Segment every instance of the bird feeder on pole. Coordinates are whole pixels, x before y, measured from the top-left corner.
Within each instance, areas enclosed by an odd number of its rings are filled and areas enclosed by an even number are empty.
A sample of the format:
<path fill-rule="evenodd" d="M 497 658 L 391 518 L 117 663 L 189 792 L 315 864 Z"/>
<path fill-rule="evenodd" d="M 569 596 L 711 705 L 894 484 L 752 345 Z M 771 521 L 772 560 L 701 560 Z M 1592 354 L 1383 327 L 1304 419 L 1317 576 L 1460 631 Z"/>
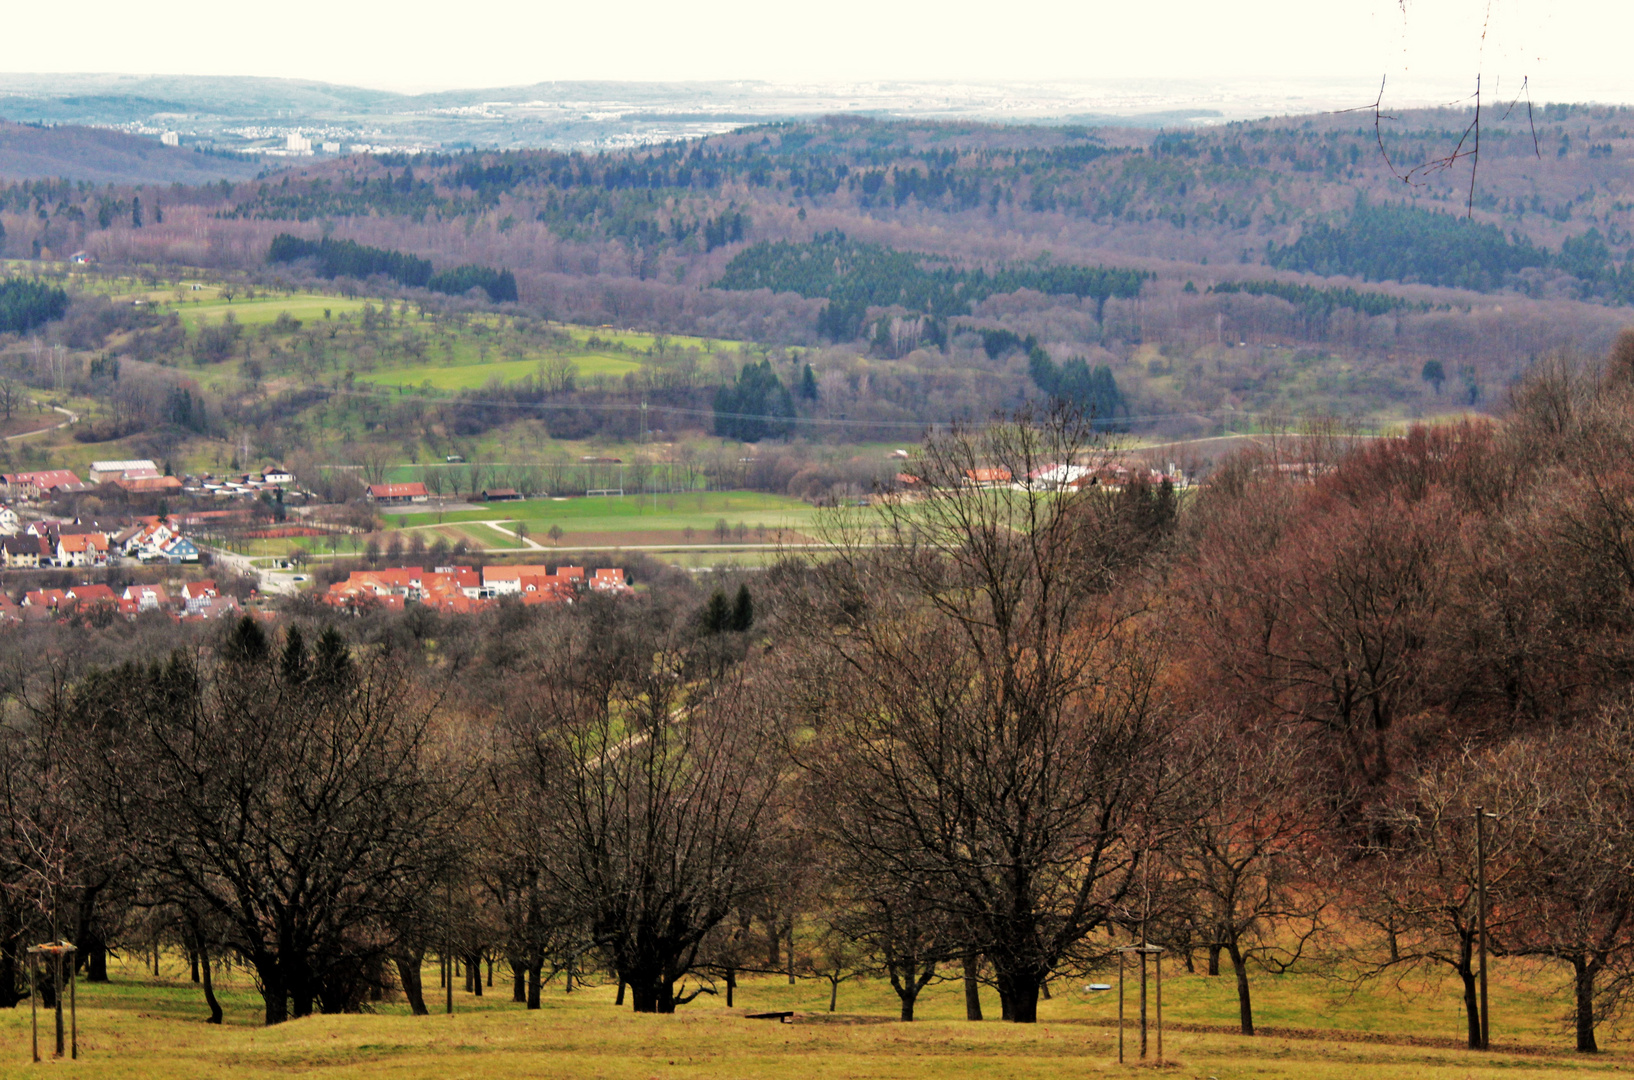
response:
<path fill-rule="evenodd" d="M 1139 1003 L 1139 1057 L 1144 1060 L 1148 1053 L 1148 1012 L 1147 1005 L 1148 969 L 1147 960 L 1151 959 L 1155 968 L 1155 1010 L 1156 1060 L 1160 1065 L 1163 1061 L 1161 956 L 1164 950 L 1159 946 L 1145 944 L 1119 948 L 1119 1018 L 1118 1059 L 1121 1064 L 1125 1059 L 1124 1042 L 1125 990 L 1127 961 L 1131 956 L 1138 957 L 1140 966 Z"/>
<path fill-rule="evenodd" d="M 65 1034 L 63 1001 L 64 979 L 64 961 L 68 962 L 66 983 L 69 997 L 67 1053 L 70 1058 L 77 1059 L 77 999 L 73 963 L 76 950 L 72 943 L 59 940 L 28 947 L 27 952 L 30 958 L 31 1041 L 33 1061 L 41 1061 L 38 1042 L 38 997 L 36 981 L 37 959 L 48 962 L 48 976 L 52 981 L 55 1018 L 55 1042 L 54 1057 L 61 1058 L 65 1055 Z"/>

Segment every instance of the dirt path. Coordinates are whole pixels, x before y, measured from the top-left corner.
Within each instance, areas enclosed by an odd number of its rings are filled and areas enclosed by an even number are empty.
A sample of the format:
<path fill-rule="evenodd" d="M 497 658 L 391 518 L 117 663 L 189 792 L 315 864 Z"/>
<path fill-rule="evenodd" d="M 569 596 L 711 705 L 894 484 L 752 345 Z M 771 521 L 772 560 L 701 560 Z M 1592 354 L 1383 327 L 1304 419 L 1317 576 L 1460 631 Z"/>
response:
<path fill-rule="evenodd" d="M 57 424 L 34 430 L 4 437 L 3 441 L 12 441 L 35 436 L 69 426 L 78 421 L 79 415 L 65 408 L 53 405 L 52 410 L 65 415 L 67 419 Z"/>

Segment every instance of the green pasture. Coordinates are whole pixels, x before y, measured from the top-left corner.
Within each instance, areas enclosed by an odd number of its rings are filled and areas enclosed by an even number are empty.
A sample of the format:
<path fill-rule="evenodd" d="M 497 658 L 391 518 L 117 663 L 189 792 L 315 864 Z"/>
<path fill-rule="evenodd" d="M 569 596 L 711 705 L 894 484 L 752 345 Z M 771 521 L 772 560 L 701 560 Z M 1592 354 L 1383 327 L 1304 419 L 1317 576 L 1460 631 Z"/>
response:
<path fill-rule="evenodd" d="M 161 290 L 155 296 L 166 298 L 165 309 L 176 311 L 186 329 L 194 331 L 202 322 L 221 323 L 230 312 L 240 324 L 251 326 L 273 323 L 282 312 L 304 323 L 323 321 L 325 309 L 329 311 L 332 318 L 361 311 L 367 300 L 309 293 L 286 294 L 270 296 L 259 295 L 253 299 L 237 298 L 230 302 L 218 296 L 195 303 L 186 299 L 190 294 L 184 291 L 182 302 L 174 303 L 172 293 Z"/>
<path fill-rule="evenodd" d="M 450 366 L 433 364 L 405 367 L 383 368 L 357 375 L 358 381 L 409 389 L 463 390 L 479 388 L 495 380 L 503 384 L 515 382 L 540 371 L 543 357 L 516 360 L 474 361 Z M 640 363 L 612 355 L 593 353 L 571 353 L 559 356 L 577 366 L 580 377 L 600 375 L 621 376 L 642 367 Z"/>
<path fill-rule="evenodd" d="M 881 979 L 843 981 L 830 1014 L 830 983 L 818 977 L 744 976 L 730 1011 L 722 994 L 704 994 L 672 1016 L 638 1015 L 615 1005 L 612 981 L 595 975 L 569 993 L 560 977 L 545 984 L 539 1011 L 514 1003 L 504 963 L 478 998 L 456 980 L 451 1016 L 433 964 L 421 973 L 431 1016 L 413 1017 L 400 998 L 374 1003 L 363 1014 L 311 1017 L 268 1028 L 260 1025 L 261 1003 L 246 969 L 219 970 L 215 980 L 226 1022 L 207 1026 L 205 1003 L 180 954 L 165 953 L 156 977 L 133 955 L 111 963 L 111 983 L 78 985 L 80 1059 L 71 1066 L 77 1075 L 114 1080 L 186 1080 L 221 1077 L 413 1078 L 449 1076 L 481 1080 L 546 1076 L 694 1080 L 769 1078 L 920 1080 L 1051 1080 L 1136 1071 L 1134 1030 L 1128 1032 L 1129 1065 L 1117 1066 L 1116 993 L 1085 993 L 1085 979 L 1057 980 L 1035 1026 L 1003 1024 L 993 992 L 983 989 L 984 1022 L 964 1020 L 962 984 L 953 979 L 926 987 L 913 1024 L 899 1022 L 896 997 Z M 1221 1080 L 1475 1080 L 1520 1074 L 1540 1080 L 1627 1075 L 1634 1062 L 1629 1046 L 1606 1024 L 1599 1056 L 1577 1056 L 1560 1024 L 1562 965 L 1500 964 L 1492 987 L 1494 1051 L 1479 1053 L 1461 1048 L 1462 1022 L 1453 982 L 1353 984 L 1334 974 L 1256 975 L 1261 1034 L 1237 1035 L 1233 979 L 1184 973 L 1171 962 L 1163 986 L 1165 1076 Z M 30 1012 L 26 1004 L 0 1012 L 0 1076 L 33 1075 L 28 1063 Z M 793 1010 L 794 1023 L 747 1019 L 747 1013 Z M 41 1012 L 42 1047 L 49 1055 L 49 1013 Z M 1133 986 L 1127 1008 L 1132 1022 L 1136 1007 Z M 1115 984 L 1113 972 L 1093 976 Z"/>
<path fill-rule="evenodd" d="M 696 348 L 706 352 L 714 349 L 738 347 L 739 342 L 720 339 L 712 339 L 683 335 L 662 335 L 630 330 L 618 330 L 606 327 L 591 327 L 579 325 L 567 325 L 563 327 L 576 341 L 585 343 L 588 348 L 589 338 L 594 337 L 602 342 L 619 345 L 629 350 L 642 353 L 655 348 L 661 338 L 668 349 Z"/>
<path fill-rule="evenodd" d="M 648 532 L 694 528 L 699 543 L 707 543 L 718 521 L 724 519 L 734 529 L 740 522 L 753 529 L 757 526 L 798 530 L 810 527 L 817 511 L 802 501 L 785 496 L 747 491 L 729 491 L 661 495 L 589 496 L 494 503 L 478 509 L 445 512 L 421 511 L 400 515 L 386 511 L 387 523 L 394 528 L 401 516 L 409 527 L 489 520 L 525 522 L 532 540 L 545 544 L 550 527 L 559 526 L 565 533 L 563 545 L 571 545 L 573 533 Z"/>

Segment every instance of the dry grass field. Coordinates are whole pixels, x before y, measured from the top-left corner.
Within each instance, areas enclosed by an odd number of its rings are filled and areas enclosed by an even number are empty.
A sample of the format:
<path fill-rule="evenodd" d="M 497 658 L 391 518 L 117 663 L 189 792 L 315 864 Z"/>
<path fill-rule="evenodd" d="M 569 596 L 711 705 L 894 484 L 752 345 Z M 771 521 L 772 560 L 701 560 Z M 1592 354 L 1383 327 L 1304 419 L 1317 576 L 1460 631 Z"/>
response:
<path fill-rule="evenodd" d="M 222 976 L 226 1025 L 207 1026 L 201 994 L 187 980 L 178 957 L 169 957 L 157 981 L 130 962 L 116 967 L 112 984 L 80 987 L 81 1060 L 72 1065 L 47 1061 L 41 1068 L 72 1068 L 76 1075 L 123 1080 L 187 1080 L 210 1077 L 522 1078 L 527 1077 L 692 1080 L 793 1076 L 799 1080 L 974 1078 L 1061 1078 L 1134 1072 L 1197 1078 L 1452 1080 L 1521 1075 L 1531 1078 L 1628 1075 L 1634 1066 L 1627 1042 L 1605 1029 L 1600 1056 L 1575 1055 L 1556 1018 L 1565 1002 L 1536 988 L 1554 985 L 1549 968 L 1501 971 L 1493 986 L 1495 1051 L 1480 1055 L 1459 1047 L 1461 1016 L 1450 985 L 1370 985 L 1355 993 L 1344 983 L 1305 975 L 1258 979 L 1262 1034 L 1251 1039 L 1229 1033 L 1235 1009 L 1231 979 L 1179 974 L 1165 980 L 1165 1066 L 1116 1065 L 1116 998 L 1058 984 L 1036 1027 L 962 1020 L 962 989 L 954 982 L 928 988 L 914 1024 L 896 1022 L 893 995 L 882 982 L 842 983 L 836 1013 L 827 1013 L 829 986 L 820 980 L 751 979 L 740 988 L 736 1010 L 707 995 L 672 1016 L 637 1016 L 613 1006 L 613 987 L 593 985 L 565 994 L 560 980 L 546 986 L 543 1009 L 530 1013 L 513 1003 L 502 975 L 480 1000 L 456 988 L 454 1016 L 442 1015 L 435 969 L 425 972 L 435 1015 L 415 1019 L 400 1002 L 384 1002 L 374 1014 L 312 1017 L 269 1029 L 259 1026 L 259 1000 L 242 970 Z M 0 1076 L 36 1075 L 29 1065 L 27 1005 L 0 1015 Z M 786 1009 L 798 1013 L 793 1024 L 746 1019 L 745 1012 Z"/>

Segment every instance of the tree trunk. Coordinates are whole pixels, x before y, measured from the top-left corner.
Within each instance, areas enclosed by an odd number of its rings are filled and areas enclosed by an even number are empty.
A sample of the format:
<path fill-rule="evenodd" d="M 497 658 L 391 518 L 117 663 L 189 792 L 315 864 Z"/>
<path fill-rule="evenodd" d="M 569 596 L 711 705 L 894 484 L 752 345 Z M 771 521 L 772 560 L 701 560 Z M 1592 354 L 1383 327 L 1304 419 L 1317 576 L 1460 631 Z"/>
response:
<path fill-rule="evenodd" d="M 735 969 L 727 968 L 725 974 L 726 996 L 726 1008 L 734 1007 L 734 995 L 736 984 Z M 622 1002 L 622 995 L 623 985 L 621 979 L 620 988 L 620 1005 Z"/>
<path fill-rule="evenodd" d="M 531 1010 L 536 1010 L 540 1008 L 541 975 L 543 963 L 543 959 L 537 958 L 530 962 L 528 968 L 527 1000 L 526 1009 Z"/>
<path fill-rule="evenodd" d="M 917 992 L 911 979 L 899 993 L 901 1005 L 899 1019 L 903 1022 L 913 1022 L 914 1016 Z"/>
<path fill-rule="evenodd" d="M 1579 1053 L 1597 1053 L 1598 1049 L 1595 1030 L 1594 993 L 1597 966 L 1580 957 L 1572 959 L 1574 971 L 1576 1048 Z"/>
<path fill-rule="evenodd" d="M 18 948 L 20 935 L 14 932 L 17 922 L 10 908 L 0 899 L 0 1007 L 9 1008 L 15 1007 L 23 998 L 18 988 L 20 981 Z"/>
<path fill-rule="evenodd" d="M 405 997 L 411 1006 L 411 1013 L 415 1016 L 425 1016 L 430 1014 L 424 999 L 421 975 L 422 954 L 411 953 L 407 955 L 395 957 L 394 961 Z"/>
<path fill-rule="evenodd" d="M 1208 954 L 1207 975 L 1217 977 L 1220 973 L 1220 959 L 1222 947 L 1218 942 L 1208 944 Z"/>
<path fill-rule="evenodd" d="M 835 1013 L 837 1006 L 837 995 L 839 979 L 831 979 L 831 996 L 829 1008 L 829 1013 Z"/>
<path fill-rule="evenodd" d="M 995 973 L 1000 995 L 1003 1019 L 1015 1023 L 1035 1023 L 1037 1019 L 1037 1004 L 1043 972 L 1029 969 L 1021 965 L 1010 966 L 995 958 Z"/>
<path fill-rule="evenodd" d="M 202 972 L 202 989 L 210 1014 L 207 1023 L 218 1025 L 223 1024 L 223 1011 L 214 991 L 213 984 L 213 976 L 210 958 L 201 936 L 196 936 L 196 945 L 194 951 L 196 967 Z"/>
<path fill-rule="evenodd" d="M 313 1012 L 315 993 L 311 971 L 305 957 L 291 944 L 286 944 L 280 951 L 278 963 L 283 974 L 290 1000 L 290 1016 L 295 1019 L 307 1018 Z"/>
<path fill-rule="evenodd" d="M 513 1002 L 522 1004 L 526 1001 L 525 978 L 526 966 L 514 958 L 510 961 L 513 972 Z"/>
<path fill-rule="evenodd" d="M 288 990 L 283 972 L 277 958 L 263 954 L 250 957 L 262 987 L 265 1009 L 265 1021 L 268 1026 L 286 1021 L 289 1017 Z"/>
<path fill-rule="evenodd" d="M 982 1021 L 983 1017 L 980 996 L 980 987 L 978 979 L 979 961 L 977 954 L 969 953 L 963 957 L 963 978 L 967 1021 Z"/>
<path fill-rule="evenodd" d="M 655 1013 L 659 1012 L 658 1003 L 658 992 L 655 984 L 648 982 L 631 980 L 630 985 L 633 1011 L 637 1013 Z"/>
<path fill-rule="evenodd" d="M 1240 1025 L 1241 1034 L 1254 1036 L 1254 1027 L 1251 994 L 1245 958 L 1237 942 L 1229 942 L 1226 947 L 1235 973 L 1239 1003 Z"/>
<path fill-rule="evenodd" d="M 41 957 L 42 962 L 37 968 L 38 974 L 35 979 L 35 986 L 40 994 L 42 1007 L 48 1010 L 56 1008 L 56 990 L 54 981 L 51 976 L 49 965 L 44 963 Z"/>
<path fill-rule="evenodd" d="M 623 977 L 619 976 L 616 996 L 615 1005 L 621 1007 L 624 1005 L 626 996 L 626 983 Z"/>
<path fill-rule="evenodd" d="M 95 934 L 87 946 L 86 959 L 86 982 L 91 983 L 107 983 L 109 979 L 107 966 L 108 954 L 106 943 L 99 934 Z"/>
<path fill-rule="evenodd" d="M 200 970 L 200 954 L 197 947 L 191 946 L 188 949 L 188 955 L 190 970 L 190 981 L 196 984 L 201 983 Z"/>
<path fill-rule="evenodd" d="M 1470 1049 L 1482 1049 L 1477 976 L 1473 964 L 1474 935 L 1466 934 L 1461 940 L 1458 962 L 1454 967 L 1461 979 L 1467 1026 L 1467 1041 Z"/>

